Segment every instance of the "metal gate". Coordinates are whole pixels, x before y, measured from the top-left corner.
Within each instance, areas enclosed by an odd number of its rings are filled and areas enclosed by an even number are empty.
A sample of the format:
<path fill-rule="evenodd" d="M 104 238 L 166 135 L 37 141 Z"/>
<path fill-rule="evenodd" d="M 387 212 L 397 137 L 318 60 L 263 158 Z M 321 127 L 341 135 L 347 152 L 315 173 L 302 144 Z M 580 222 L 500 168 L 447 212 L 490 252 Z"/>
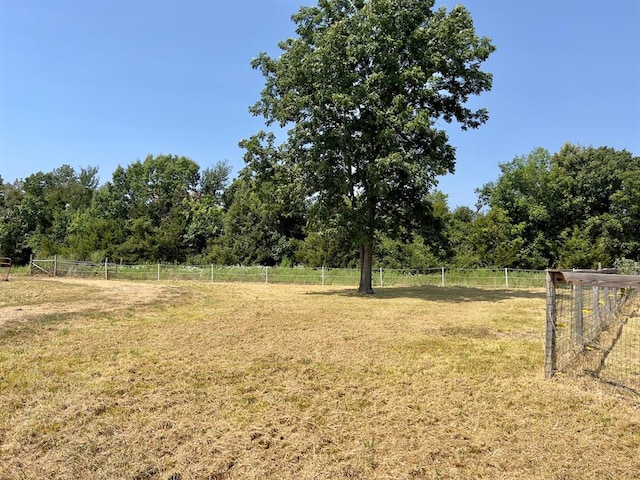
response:
<path fill-rule="evenodd" d="M 0 257 L 0 279 L 7 281 L 9 280 L 9 274 L 12 266 L 12 262 L 11 258 L 5 257 Z"/>

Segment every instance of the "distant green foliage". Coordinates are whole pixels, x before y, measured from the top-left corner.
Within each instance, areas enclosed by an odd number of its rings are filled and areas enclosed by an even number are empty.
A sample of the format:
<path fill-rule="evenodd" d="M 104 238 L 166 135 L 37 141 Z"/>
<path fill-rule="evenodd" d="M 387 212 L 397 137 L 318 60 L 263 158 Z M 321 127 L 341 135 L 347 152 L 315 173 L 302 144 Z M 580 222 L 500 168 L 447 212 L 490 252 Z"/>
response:
<path fill-rule="evenodd" d="M 565 144 L 558 153 L 551 155 L 545 149 L 536 149 L 527 156 L 517 157 L 511 162 L 501 165 L 502 174 L 497 181 L 486 185 L 479 191 L 482 202 L 489 210 L 481 221 L 484 238 L 479 244 L 486 249 L 485 256 L 492 257 L 495 265 L 528 268 L 555 266 L 563 268 L 592 268 L 599 263 L 610 264 L 617 258 L 640 258 L 640 157 L 634 157 L 628 150 L 618 151 L 608 147 L 594 148 Z"/>
<path fill-rule="evenodd" d="M 48 173 L 38 172 L 29 176 L 23 180 L 17 180 L 12 184 L 5 184 L 0 176 L 0 255 L 12 257 L 16 263 L 22 264 L 27 262 L 31 253 L 37 251 L 45 255 L 58 253 L 69 246 L 68 230 L 73 221 L 74 217 L 89 207 L 98 182 L 97 167 L 82 168 L 79 173 L 66 164 Z"/>
<path fill-rule="evenodd" d="M 68 259 L 132 263 L 149 262 L 231 265 L 303 266 L 337 268 L 356 268 L 360 259 L 352 247 L 350 232 L 337 217 L 318 218 L 320 206 L 307 193 L 296 171 L 279 167 L 266 176 L 247 167 L 229 184 L 230 167 L 224 161 L 202 171 L 193 160 L 172 155 L 147 158 L 115 171 L 110 181 L 98 187 L 97 168 L 90 167 L 77 172 L 65 165 L 48 173 L 40 172 L 10 184 L 0 178 L 0 256 L 12 257 L 15 265 L 27 264 L 31 252 L 42 258 L 59 253 Z M 539 148 L 502 166 L 500 178 L 478 190 L 482 207 L 477 211 L 465 206 L 449 211 L 446 195 L 436 190 L 427 196 L 427 218 L 416 230 L 400 229 L 395 236 L 378 233 L 372 268 L 425 270 L 435 266 L 458 268 L 505 267 L 527 269 L 616 266 L 625 272 L 637 267 L 640 256 L 640 159 L 627 152 L 612 149 L 565 145 L 556 155 Z"/>

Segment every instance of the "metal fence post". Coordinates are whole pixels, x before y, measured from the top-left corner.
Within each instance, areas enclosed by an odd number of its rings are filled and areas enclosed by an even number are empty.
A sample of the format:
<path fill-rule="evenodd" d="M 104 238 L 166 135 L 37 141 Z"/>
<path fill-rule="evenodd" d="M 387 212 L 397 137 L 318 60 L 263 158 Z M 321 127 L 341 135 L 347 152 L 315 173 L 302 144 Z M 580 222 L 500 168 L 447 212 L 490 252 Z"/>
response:
<path fill-rule="evenodd" d="M 505 285 L 508 290 L 509 286 L 508 269 L 509 268 L 505 268 L 504 270 L 505 276 Z"/>
<path fill-rule="evenodd" d="M 615 318 L 616 311 L 615 302 L 615 288 L 609 287 L 606 291 L 606 305 L 608 314 L 607 325 Z"/>
<path fill-rule="evenodd" d="M 215 265 L 211 264 L 211 283 L 215 282 L 214 281 L 214 266 Z"/>
<path fill-rule="evenodd" d="M 326 285 L 325 284 L 325 268 L 323 264 L 321 272 L 322 280 L 322 286 Z"/>
<path fill-rule="evenodd" d="M 379 271 L 380 287 L 383 287 L 383 269 L 384 268 L 380 267 Z"/>
<path fill-rule="evenodd" d="M 160 278 L 160 263 L 158 263 L 157 266 L 157 279 L 159 282 Z"/>
<path fill-rule="evenodd" d="M 593 326 L 597 334 L 599 331 L 600 318 L 599 297 L 599 287 L 594 285 L 593 290 Z M 592 340 L 592 337 L 587 340 Z"/>
<path fill-rule="evenodd" d="M 444 287 L 445 287 L 445 267 L 441 267 L 441 286 Z"/>
<path fill-rule="evenodd" d="M 105 257 L 105 259 L 104 270 L 105 280 L 108 280 L 108 257 Z"/>
<path fill-rule="evenodd" d="M 57 255 L 54 255 L 54 261 L 53 276 L 56 277 L 57 277 Z"/>

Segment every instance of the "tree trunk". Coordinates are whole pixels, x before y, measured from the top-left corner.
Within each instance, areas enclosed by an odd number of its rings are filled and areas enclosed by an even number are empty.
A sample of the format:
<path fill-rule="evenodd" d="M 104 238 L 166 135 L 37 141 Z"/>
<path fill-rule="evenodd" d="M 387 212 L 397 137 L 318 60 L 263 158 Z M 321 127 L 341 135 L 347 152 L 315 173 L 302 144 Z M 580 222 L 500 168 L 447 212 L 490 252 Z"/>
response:
<path fill-rule="evenodd" d="M 373 294 L 374 292 L 372 285 L 372 274 L 373 252 L 373 240 L 365 240 L 364 244 L 360 248 L 360 267 L 361 271 L 360 278 L 360 284 L 358 289 L 358 293 L 363 294 Z"/>

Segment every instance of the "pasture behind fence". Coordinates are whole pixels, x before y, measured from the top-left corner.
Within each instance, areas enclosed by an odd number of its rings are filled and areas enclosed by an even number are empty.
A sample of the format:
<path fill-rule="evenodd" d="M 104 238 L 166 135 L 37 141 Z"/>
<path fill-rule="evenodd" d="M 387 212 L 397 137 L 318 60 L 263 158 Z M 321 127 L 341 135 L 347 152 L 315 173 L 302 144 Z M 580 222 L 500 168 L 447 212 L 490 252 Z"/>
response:
<path fill-rule="evenodd" d="M 640 395 L 640 297 L 638 293 L 640 286 L 640 276 L 581 271 L 569 272 L 550 270 L 547 274 L 547 314 L 545 374 L 549 379 L 559 372 L 587 374 Z"/>
<path fill-rule="evenodd" d="M 56 257 L 48 259 L 31 259 L 30 274 L 63 277 L 94 278 L 132 280 L 184 280 L 210 282 L 252 282 L 293 284 L 357 286 L 360 278 L 360 270 L 354 269 L 319 267 L 315 268 L 303 267 L 228 266 L 210 265 L 142 264 L 125 264 L 121 262 L 90 262 L 72 261 Z M 425 269 L 390 269 L 379 267 L 372 272 L 372 279 L 375 287 L 395 286 L 461 286 L 491 288 L 544 288 L 545 276 L 544 271 L 509 269 L 456 269 L 441 267 Z"/>

